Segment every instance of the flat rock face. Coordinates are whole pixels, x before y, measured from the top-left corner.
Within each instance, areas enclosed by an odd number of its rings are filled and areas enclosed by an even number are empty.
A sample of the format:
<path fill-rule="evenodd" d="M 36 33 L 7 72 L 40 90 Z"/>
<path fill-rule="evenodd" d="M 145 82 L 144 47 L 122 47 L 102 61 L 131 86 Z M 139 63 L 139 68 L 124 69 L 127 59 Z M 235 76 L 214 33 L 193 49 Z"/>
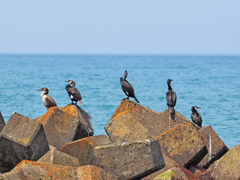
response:
<path fill-rule="evenodd" d="M 5 125 L 5 122 L 2 116 L 1 111 L 0 114 L 0 132 L 1 132 Z"/>
<path fill-rule="evenodd" d="M 186 124 L 177 125 L 177 126 L 156 137 L 158 139 L 162 149 L 162 152 L 166 155 L 174 160 L 182 166 L 188 167 L 190 165 L 194 165 L 198 164 L 203 157 L 207 154 L 207 150 L 206 146 L 196 128 L 190 123 L 186 123 Z"/>
<path fill-rule="evenodd" d="M 172 168 L 166 171 L 154 178 L 154 180 L 189 180 L 187 176 L 185 174 L 180 168 L 176 167 Z"/>
<path fill-rule="evenodd" d="M 89 128 L 88 128 L 80 122 L 80 118 L 79 120 L 76 116 L 68 115 L 71 113 L 66 113 L 66 110 L 64 111 L 57 107 L 51 107 L 46 113 L 45 115 L 40 118 L 38 118 L 39 122 L 43 125 L 49 144 L 55 147 L 56 147 L 58 151 L 62 145 L 75 140 L 86 137 L 91 134 Z M 69 109 L 71 109 L 68 104 Z"/>
<path fill-rule="evenodd" d="M 86 113 L 83 109 L 76 105 L 70 104 L 60 109 L 62 110 L 62 111 L 70 115 L 75 117 L 80 120 L 80 123 L 87 129 L 88 135 L 89 136 L 93 136 L 94 132 L 92 123 L 92 119 L 90 115 Z M 81 136 L 80 138 L 82 138 Z"/>
<path fill-rule="evenodd" d="M 61 152 L 56 150 L 57 149 L 52 149 L 50 150 L 42 157 L 38 160 L 38 162 L 42 162 L 56 164 L 68 166 L 78 167 L 79 165 L 79 163 L 77 158 Z"/>
<path fill-rule="evenodd" d="M 127 99 L 124 99 L 120 104 L 110 119 L 110 124 L 115 120 L 116 116 L 120 114 L 132 115 L 132 119 L 133 118 L 137 121 L 153 136 L 158 136 L 158 135 L 163 133 L 173 127 L 174 127 L 179 124 L 184 123 L 188 123 L 190 122 L 187 118 L 176 112 L 175 115 L 175 119 L 171 120 L 168 110 L 166 110 L 160 113 L 158 113 L 139 104 L 134 102 Z M 104 127 L 111 140 L 111 136 L 110 129 L 108 132 L 108 129 L 110 125 L 108 124 Z M 132 132 L 133 135 L 136 132 Z"/>
<path fill-rule="evenodd" d="M 87 166 L 82 166 L 78 168 L 77 169 L 77 173 L 78 177 L 81 177 L 81 180 L 117 180 L 116 176 L 112 174 L 105 172 L 103 169 L 96 166 L 90 165 L 85 165 Z"/>
<path fill-rule="evenodd" d="M 234 147 L 230 149 L 227 153 L 218 160 L 213 163 L 204 174 L 199 177 L 203 179 L 205 178 L 203 177 L 211 177 L 218 180 L 239 180 L 240 178 L 240 147 L 239 145 L 235 145 Z"/>
<path fill-rule="evenodd" d="M 156 171 L 164 167 L 164 162 L 159 143 L 157 140 L 153 139 L 154 140 L 143 140 L 130 142 L 118 143 L 100 146 L 96 146 L 93 151 L 94 158 L 92 159 L 91 164 L 95 165 L 102 168 L 108 172 L 117 176 L 117 179 L 129 179 L 140 178 L 146 176 L 150 172 Z"/>
<path fill-rule="evenodd" d="M 163 154 L 163 156 L 165 164 L 164 168 L 161 169 L 141 179 L 144 180 L 152 180 L 157 176 L 170 169 L 175 167 L 179 167 L 180 165 L 174 161 L 174 160 Z"/>
<path fill-rule="evenodd" d="M 83 166 L 76 168 L 78 167 L 65 166 L 54 164 L 40 162 L 32 161 L 27 161 L 25 160 L 20 163 L 13 169 L 11 173 L 17 173 L 20 171 L 24 172 L 24 174 L 28 174 L 26 172 L 26 168 L 30 168 L 31 169 L 27 171 L 31 173 L 31 174 L 36 173 L 35 176 L 39 177 L 40 176 L 44 178 L 37 178 L 40 179 L 45 179 L 58 180 L 62 179 L 69 180 L 75 179 L 76 180 L 93 180 L 97 179 L 108 180 L 112 180 L 116 179 L 114 175 L 107 173 L 102 169 L 98 167 L 94 166 Z M 32 170 L 32 168 L 39 168 L 40 173 Z"/>
<path fill-rule="evenodd" d="M 78 140 L 65 144 L 60 148 L 60 151 L 64 153 L 68 154 L 74 157 L 78 158 L 79 164 L 81 166 L 86 165 L 90 165 L 91 160 L 93 157 L 93 151 L 94 147 L 101 145 L 111 144 L 112 143 L 111 140 L 108 139 L 106 135 L 99 135 L 97 136 L 92 136 L 88 137 Z"/>
<path fill-rule="evenodd" d="M 48 144 L 42 124 L 38 123 L 38 122 L 21 115 L 17 113 L 13 113 L 13 114 L 10 118 L 0 134 L 0 169 L 1 173 L 10 171 L 13 168 L 20 162 L 25 159 L 30 160 L 37 160 L 49 150 Z"/>
<path fill-rule="evenodd" d="M 154 136 L 150 134 L 150 133 L 139 121 L 135 119 L 134 115 L 130 113 L 126 113 L 125 112 L 118 114 L 119 115 L 113 117 L 111 121 L 105 126 L 105 129 L 107 133 L 111 140 L 115 143 L 121 142 L 125 142 L 139 140 L 146 139 L 150 139 L 154 138 Z"/>
<path fill-rule="evenodd" d="M 208 125 L 208 126 L 202 128 L 198 131 L 199 133 L 202 137 L 205 143 L 208 150 L 208 154 L 204 157 L 198 165 L 200 167 L 202 167 L 206 169 L 209 167 L 212 162 L 218 159 L 224 155 L 229 149 L 228 148 L 223 142 L 212 128 L 212 127 Z"/>
<path fill-rule="evenodd" d="M 49 176 L 48 178 L 47 176 L 40 167 L 31 165 L 32 164 L 25 164 L 20 167 L 22 168 L 17 171 L 10 171 L 9 173 L 5 173 L 2 175 L 0 175 L 0 179 L 3 180 L 35 180 L 49 180 Z"/>

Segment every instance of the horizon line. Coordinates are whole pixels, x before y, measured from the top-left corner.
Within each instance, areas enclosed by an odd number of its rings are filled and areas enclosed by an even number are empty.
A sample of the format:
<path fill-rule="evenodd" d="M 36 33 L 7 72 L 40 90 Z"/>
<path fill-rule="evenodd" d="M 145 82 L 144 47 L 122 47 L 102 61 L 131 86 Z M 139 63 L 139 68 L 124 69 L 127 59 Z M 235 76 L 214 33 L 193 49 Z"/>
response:
<path fill-rule="evenodd" d="M 65 56 L 240 56 L 240 54 L 230 53 L 191 53 L 0 53 L 0 56 L 12 56 L 16 55 L 23 56 L 54 56 L 58 55 Z"/>

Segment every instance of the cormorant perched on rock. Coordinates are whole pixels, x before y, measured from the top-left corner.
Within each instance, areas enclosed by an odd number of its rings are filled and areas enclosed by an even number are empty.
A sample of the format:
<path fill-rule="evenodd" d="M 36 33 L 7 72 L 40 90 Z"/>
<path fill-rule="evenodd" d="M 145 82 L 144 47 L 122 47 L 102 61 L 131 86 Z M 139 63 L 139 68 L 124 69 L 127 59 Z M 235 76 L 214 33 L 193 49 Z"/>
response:
<path fill-rule="evenodd" d="M 196 109 L 201 109 L 201 107 L 193 106 L 191 109 L 192 113 L 191 116 L 192 122 L 193 122 L 199 126 L 200 128 L 202 124 L 202 118 L 200 114 L 198 113 Z"/>
<path fill-rule="evenodd" d="M 69 81 L 64 81 L 69 83 L 66 87 L 66 91 L 67 91 L 69 96 L 72 101 L 72 104 L 74 104 L 73 101 L 76 101 L 75 105 L 76 104 L 77 104 L 78 101 L 83 107 L 83 104 L 81 100 L 82 98 L 80 93 L 78 89 L 73 86 L 75 86 L 75 82 L 72 80 L 67 80 Z"/>
<path fill-rule="evenodd" d="M 37 90 L 38 91 L 44 91 L 41 93 L 41 97 L 45 107 L 48 109 L 51 107 L 57 106 L 57 105 L 53 99 L 48 95 L 49 90 L 45 87 Z"/>
<path fill-rule="evenodd" d="M 128 76 L 127 70 L 125 70 L 123 77 L 120 78 L 120 81 L 123 92 L 128 96 L 127 99 L 129 99 L 129 97 L 133 97 L 138 103 L 140 103 L 136 97 L 135 98 L 135 93 L 133 88 L 131 84 L 126 80 L 127 74 Z"/>
<path fill-rule="evenodd" d="M 171 114 L 174 114 L 175 112 L 174 105 L 175 107 L 176 103 L 177 98 L 176 94 L 172 89 L 171 84 L 170 86 L 171 82 L 172 81 L 173 81 L 172 79 L 168 79 L 167 82 L 168 88 L 168 92 L 166 94 L 166 98 L 168 109 Z"/>

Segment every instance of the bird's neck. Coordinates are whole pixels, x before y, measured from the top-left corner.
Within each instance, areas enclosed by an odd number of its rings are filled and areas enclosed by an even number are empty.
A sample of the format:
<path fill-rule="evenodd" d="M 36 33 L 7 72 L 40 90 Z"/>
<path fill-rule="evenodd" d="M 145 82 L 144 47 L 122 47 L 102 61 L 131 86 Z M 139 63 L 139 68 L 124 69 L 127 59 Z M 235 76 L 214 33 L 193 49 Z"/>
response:
<path fill-rule="evenodd" d="M 172 90 L 172 88 L 170 84 L 168 84 L 168 90 Z"/>
<path fill-rule="evenodd" d="M 41 98 L 46 95 L 48 94 L 46 92 L 42 92 L 41 94 Z"/>
<path fill-rule="evenodd" d="M 124 80 L 122 76 L 120 79 L 120 83 L 121 82 Z"/>
<path fill-rule="evenodd" d="M 193 113 L 196 113 L 198 111 L 194 108 L 191 109 Z"/>

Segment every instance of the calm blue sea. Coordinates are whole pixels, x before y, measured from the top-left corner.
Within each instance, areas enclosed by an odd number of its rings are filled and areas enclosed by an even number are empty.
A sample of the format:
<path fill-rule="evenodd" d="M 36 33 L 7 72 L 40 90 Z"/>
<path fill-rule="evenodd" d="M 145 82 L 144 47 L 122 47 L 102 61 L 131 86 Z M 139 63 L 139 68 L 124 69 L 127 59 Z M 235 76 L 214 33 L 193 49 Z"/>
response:
<path fill-rule="evenodd" d="M 83 97 L 82 101 L 84 104 L 83 109 L 92 117 L 95 135 L 106 134 L 104 127 L 124 97 L 126 97 L 121 88 L 119 79 L 127 68 L 128 74 L 127 80 L 134 86 L 136 96 L 142 105 L 147 107 L 155 111 L 160 112 L 167 108 L 165 97 L 167 90 L 167 78 L 173 79 L 172 86 L 178 97 L 175 109 L 180 113 L 191 120 L 191 107 L 195 105 L 202 107 L 199 112 L 202 116 L 203 122 L 203 126 L 211 125 L 226 145 L 230 148 L 237 144 L 240 144 L 240 71 L 240 56 L 190 56 L 184 55 L 178 56 L 165 55 L 167 56 L 155 55 L 150 56 L 146 55 L 0 55 L 0 78 L 1 82 L 0 89 L 0 110 L 6 123 L 14 111 L 30 118 L 35 118 L 45 114 L 46 110 L 40 97 L 40 92 L 36 90 L 46 86 L 50 90 L 49 94 L 56 102 L 59 107 L 63 107 L 71 102 L 65 89 L 66 84 L 65 80 L 74 80 Z"/>

